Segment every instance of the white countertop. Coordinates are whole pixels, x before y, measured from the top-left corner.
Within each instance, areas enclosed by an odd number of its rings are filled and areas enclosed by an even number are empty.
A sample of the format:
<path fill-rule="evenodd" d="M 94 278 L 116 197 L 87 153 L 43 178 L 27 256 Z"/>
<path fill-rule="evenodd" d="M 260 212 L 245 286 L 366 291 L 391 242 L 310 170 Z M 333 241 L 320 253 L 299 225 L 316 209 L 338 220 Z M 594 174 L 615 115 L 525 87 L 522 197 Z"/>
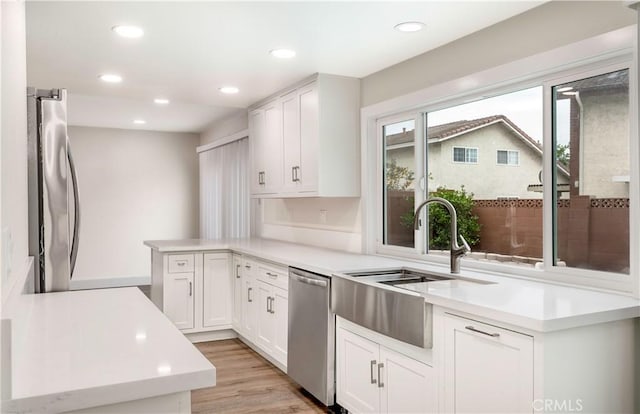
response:
<path fill-rule="evenodd" d="M 546 332 L 636 317 L 640 317 L 640 300 L 627 296 L 503 276 L 463 269 L 460 276 L 494 282 L 494 284 L 482 284 L 459 281 L 442 281 L 414 287 L 414 291 L 422 295 L 427 302 L 452 309 L 539 332 Z M 434 264 L 377 256 L 355 254 L 265 239 L 193 240 L 181 240 L 144 241 L 146 245 L 160 252 L 174 252 L 220 250 L 229 250 L 327 275 L 352 270 L 380 269 L 406 266 L 447 275 L 449 268 Z"/>
<path fill-rule="evenodd" d="M 206 387 L 214 386 L 216 381 L 216 369 L 152 303 L 138 288 L 119 288 L 29 295 L 22 295 L 6 316 L 12 317 L 12 400 L 3 405 L 3 412 L 60 412 L 145 398 Z"/>

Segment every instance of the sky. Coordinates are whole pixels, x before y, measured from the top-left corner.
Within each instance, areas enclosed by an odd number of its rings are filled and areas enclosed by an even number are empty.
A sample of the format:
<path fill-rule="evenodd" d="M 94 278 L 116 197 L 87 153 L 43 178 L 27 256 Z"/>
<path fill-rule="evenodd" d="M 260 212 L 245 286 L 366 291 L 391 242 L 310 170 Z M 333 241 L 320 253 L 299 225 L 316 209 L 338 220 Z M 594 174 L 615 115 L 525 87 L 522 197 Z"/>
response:
<path fill-rule="evenodd" d="M 427 120 L 428 125 L 433 126 L 461 120 L 470 120 L 495 115 L 505 115 L 536 141 L 543 142 L 543 91 L 542 86 L 536 87 L 494 97 L 479 100 L 428 113 Z M 569 100 L 561 100 L 558 106 L 558 143 L 568 143 L 568 106 L 563 104 L 567 104 Z M 403 128 L 410 130 L 414 129 L 413 121 L 404 121 L 386 127 L 386 134 L 391 134 L 401 132 Z"/>

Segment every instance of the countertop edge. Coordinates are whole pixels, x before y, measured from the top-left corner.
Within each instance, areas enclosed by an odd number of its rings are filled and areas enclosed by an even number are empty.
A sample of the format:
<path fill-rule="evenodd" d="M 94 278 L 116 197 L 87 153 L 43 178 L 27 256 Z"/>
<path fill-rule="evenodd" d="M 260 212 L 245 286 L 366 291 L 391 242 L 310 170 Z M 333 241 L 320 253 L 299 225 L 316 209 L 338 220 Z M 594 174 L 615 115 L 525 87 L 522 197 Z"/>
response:
<path fill-rule="evenodd" d="M 149 398 L 197 389 L 216 386 L 216 367 L 208 369 L 189 373 L 184 373 L 172 376 L 152 378 L 144 380 L 109 385 L 58 393 L 13 399 L 2 402 L 2 412 L 11 413 L 34 412 L 63 412 L 91 408 Z"/>

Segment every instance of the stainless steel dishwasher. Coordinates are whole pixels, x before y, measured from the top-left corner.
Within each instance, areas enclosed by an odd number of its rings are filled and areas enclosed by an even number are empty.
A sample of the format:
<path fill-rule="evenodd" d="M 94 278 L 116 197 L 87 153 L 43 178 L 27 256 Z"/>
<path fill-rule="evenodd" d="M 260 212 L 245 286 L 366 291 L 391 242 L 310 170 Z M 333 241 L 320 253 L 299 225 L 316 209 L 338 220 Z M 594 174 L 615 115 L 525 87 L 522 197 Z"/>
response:
<path fill-rule="evenodd" d="M 325 405 L 330 406 L 334 404 L 335 392 L 335 316 L 330 310 L 331 278 L 299 269 L 289 267 L 288 343 L 288 353 L 287 374 L 295 381 Z"/>

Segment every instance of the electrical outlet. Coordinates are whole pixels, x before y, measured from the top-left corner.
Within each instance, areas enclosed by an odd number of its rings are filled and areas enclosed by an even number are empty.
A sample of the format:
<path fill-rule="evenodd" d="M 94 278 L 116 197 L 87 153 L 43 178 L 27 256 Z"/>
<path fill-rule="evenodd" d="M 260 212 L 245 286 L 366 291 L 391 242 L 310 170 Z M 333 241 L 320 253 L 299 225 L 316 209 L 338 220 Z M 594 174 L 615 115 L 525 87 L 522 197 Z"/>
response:
<path fill-rule="evenodd" d="M 327 220 L 327 210 L 321 209 L 320 212 L 320 221 L 322 224 L 326 224 Z"/>

